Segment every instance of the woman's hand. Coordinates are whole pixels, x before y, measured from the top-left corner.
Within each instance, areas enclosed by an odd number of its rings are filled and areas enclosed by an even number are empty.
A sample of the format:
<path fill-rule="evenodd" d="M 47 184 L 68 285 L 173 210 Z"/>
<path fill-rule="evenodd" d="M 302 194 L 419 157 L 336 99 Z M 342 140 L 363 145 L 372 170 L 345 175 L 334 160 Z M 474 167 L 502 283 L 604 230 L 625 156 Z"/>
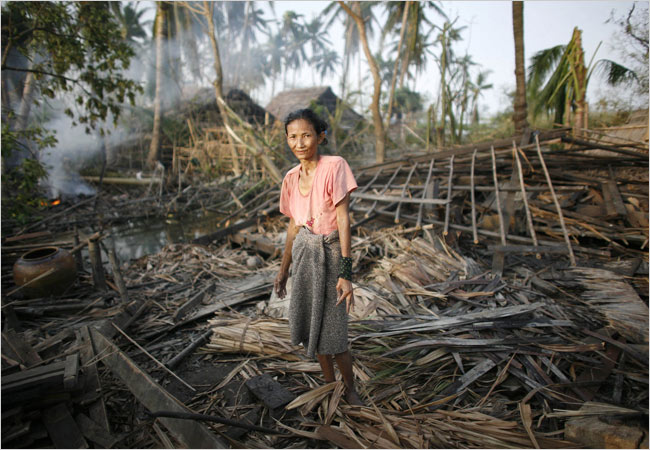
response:
<path fill-rule="evenodd" d="M 274 283 L 274 287 L 275 291 L 280 299 L 283 299 L 286 295 L 286 285 L 288 278 L 288 273 L 281 270 L 276 277 Z"/>
<path fill-rule="evenodd" d="M 339 278 L 336 286 L 336 290 L 338 295 L 338 300 L 336 304 L 338 306 L 344 299 L 346 302 L 346 310 L 348 314 L 353 310 L 354 304 L 354 298 L 353 289 L 351 281 L 347 280 L 343 278 Z"/>

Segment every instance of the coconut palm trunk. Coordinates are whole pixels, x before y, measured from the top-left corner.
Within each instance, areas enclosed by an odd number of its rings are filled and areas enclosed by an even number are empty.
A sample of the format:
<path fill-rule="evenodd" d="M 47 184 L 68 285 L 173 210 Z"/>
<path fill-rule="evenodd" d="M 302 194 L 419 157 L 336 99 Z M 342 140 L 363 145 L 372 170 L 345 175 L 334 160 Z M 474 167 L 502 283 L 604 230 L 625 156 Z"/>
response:
<path fill-rule="evenodd" d="M 225 127 L 229 127 L 227 112 L 220 100 L 223 100 L 223 74 L 219 49 L 215 33 L 215 29 L 212 11 L 213 4 L 205 0 L 203 4 L 206 19 L 208 24 L 208 32 L 213 54 L 213 61 L 215 72 L 215 80 L 213 83 L 217 103 L 221 117 Z M 231 150 L 231 154 L 233 162 L 233 171 L 236 176 L 241 175 L 241 167 L 239 161 L 239 156 L 229 133 L 226 134 Z"/>
<path fill-rule="evenodd" d="M 156 22 L 156 65 L 154 111 L 152 138 L 146 162 L 148 167 L 152 168 L 156 162 L 160 160 L 160 143 L 162 115 L 162 94 L 163 72 L 165 37 L 165 32 L 164 28 L 167 3 L 160 1 L 157 3 Z"/>
<path fill-rule="evenodd" d="M 515 46 L 515 65 L 516 87 L 513 118 L 515 131 L 515 134 L 523 134 L 528 127 L 527 116 L 526 88 L 525 73 L 525 60 L 523 30 L 523 1 L 515 1 L 512 3 L 513 25 L 513 30 Z"/>
<path fill-rule="evenodd" d="M 383 123 L 380 111 L 381 83 L 381 78 L 378 65 L 370 50 L 366 33 L 365 23 L 362 17 L 352 11 L 352 9 L 342 1 L 337 1 L 345 11 L 356 23 L 363 49 L 374 80 L 373 98 L 370 108 L 372 113 L 375 138 L 376 163 L 380 163 L 384 162 L 385 156 L 385 140 Z"/>
<path fill-rule="evenodd" d="M 404 38 L 407 22 L 408 13 L 411 2 L 407 1 L 404 6 L 403 16 L 402 18 L 400 34 L 397 50 L 397 55 L 392 74 L 389 97 L 388 103 L 386 129 L 389 128 L 392 112 L 392 106 L 394 98 L 394 95 L 397 78 L 397 74 L 400 60 L 400 56 Z M 402 64 L 403 66 L 407 63 L 403 60 Z"/>

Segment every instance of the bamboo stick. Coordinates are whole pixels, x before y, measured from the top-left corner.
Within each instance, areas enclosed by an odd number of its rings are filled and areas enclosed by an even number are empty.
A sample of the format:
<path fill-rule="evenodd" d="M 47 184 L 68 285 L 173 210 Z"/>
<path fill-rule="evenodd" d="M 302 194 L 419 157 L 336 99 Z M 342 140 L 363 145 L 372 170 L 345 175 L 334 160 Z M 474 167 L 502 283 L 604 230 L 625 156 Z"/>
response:
<path fill-rule="evenodd" d="M 532 215 L 529 207 L 528 200 L 523 177 L 523 172 L 521 163 L 516 145 L 513 140 L 513 151 L 518 172 L 520 188 L 521 190 L 526 216 L 530 234 L 533 241 L 534 246 L 537 246 L 537 238 L 533 223 Z M 540 253 L 537 253 L 535 258 L 540 259 L 541 257 Z"/>
<path fill-rule="evenodd" d="M 495 192 L 497 209 L 499 221 L 500 228 L 500 236 L 502 245 L 506 245 L 506 238 L 500 199 L 497 174 L 496 167 L 496 159 L 494 149 L 494 147 L 491 147 L 492 166 L 493 180 L 495 188 Z"/>
<path fill-rule="evenodd" d="M 539 137 L 535 136 L 536 147 L 541 166 L 544 172 L 549 189 L 558 213 L 559 218 L 565 241 L 569 252 L 569 256 L 572 266 L 576 266 L 576 261 L 562 212 L 560 205 L 554 190 L 550 176 L 543 157 L 539 143 Z"/>
<path fill-rule="evenodd" d="M 471 211 L 472 227 L 473 241 L 475 245 L 479 243 L 478 237 L 476 220 L 475 191 L 475 185 L 474 181 L 475 177 L 475 162 L 476 158 L 477 150 L 475 149 L 472 155 L 471 164 L 470 182 L 471 202 Z"/>
<path fill-rule="evenodd" d="M 449 166 L 449 173 L 447 191 L 447 199 L 448 201 L 446 205 L 445 214 L 445 223 L 443 233 L 444 237 L 448 235 L 449 224 L 450 214 L 452 195 L 453 175 L 454 171 L 454 155 L 452 155 L 450 159 Z"/>
<path fill-rule="evenodd" d="M 430 164 L 428 173 L 423 190 L 422 195 L 422 200 L 425 200 L 426 195 L 428 186 L 431 178 L 432 172 L 435 162 L 435 158 L 432 158 Z M 421 203 L 418 212 L 418 216 L 417 220 L 416 227 L 420 227 L 422 222 L 423 206 L 425 204 Z"/>
<path fill-rule="evenodd" d="M 361 193 L 365 193 L 368 190 L 378 177 L 381 174 L 382 170 L 378 170 L 380 171 L 376 172 L 372 179 L 371 179 L 369 183 L 368 183 L 359 190 L 352 193 L 359 195 L 357 194 Z M 351 198 L 350 204 L 350 208 L 355 204 L 357 200 L 355 198 Z"/>
<path fill-rule="evenodd" d="M 383 195 L 389 188 L 391 185 L 393 181 L 400 171 L 403 165 L 399 165 L 389 180 L 379 193 L 379 195 Z M 365 216 L 366 218 L 370 216 L 376 207 L 376 206 L 378 202 L 376 199 L 375 201 L 371 207 L 368 211 Z"/>
<path fill-rule="evenodd" d="M 402 189 L 401 196 L 399 197 L 404 198 L 405 198 L 406 191 L 412 176 L 415 171 L 416 171 L 418 164 L 419 163 L 415 162 L 409 173 Z M 399 223 L 400 210 L 401 209 L 402 201 L 398 202 L 397 207 L 395 213 L 394 221 L 395 223 Z"/>
<path fill-rule="evenodd" d="M 149 357 L 153 361 L 160 367 L 165 371 L 170 374 L 184 385 L 193 391 L 197 390 L 183 380 L 181 378 L 159 361 L 145 349 L 130 337 L 119 327 L 115 323 L 111 323 L 115 329 L 119 332 L 130 342 Z"/>

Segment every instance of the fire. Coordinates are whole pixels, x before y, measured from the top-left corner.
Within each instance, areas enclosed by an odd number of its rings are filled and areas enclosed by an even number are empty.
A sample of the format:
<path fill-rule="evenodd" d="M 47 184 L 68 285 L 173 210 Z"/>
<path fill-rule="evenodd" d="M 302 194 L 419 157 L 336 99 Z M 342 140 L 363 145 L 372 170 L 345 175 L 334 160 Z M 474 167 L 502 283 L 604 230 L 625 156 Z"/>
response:
<path fill-rule="evenodd" d="M 62 203 L 60 199 L 56 199 L 50 202 L 49 202 L 42 200 L 40 200 L 40 206 L 56 206 Z"/>

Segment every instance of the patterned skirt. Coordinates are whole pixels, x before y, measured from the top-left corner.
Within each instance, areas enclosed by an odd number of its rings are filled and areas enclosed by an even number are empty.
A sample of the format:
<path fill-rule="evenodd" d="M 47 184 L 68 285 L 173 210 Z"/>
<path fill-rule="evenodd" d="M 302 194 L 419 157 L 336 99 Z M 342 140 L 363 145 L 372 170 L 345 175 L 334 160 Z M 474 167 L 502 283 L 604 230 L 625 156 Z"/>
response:
<path fill-rule="evenodd" d="M 333 232 L 326 236 L 312 233 L 303 226 L 295 238 L 292 249 L 292 285 L 289 312 L 289 322 L 293 346 L 301 344 L 306 348 L 308 357 L 314 357 L 315 353 L 332 355 L 344 352 L 348 349 L 348 335 L 347 314 L 344 301 L 336 307 L 337 297 L 336 286 L 338 279 L 339 262 L 341 255 L 338 231 Z"/>

